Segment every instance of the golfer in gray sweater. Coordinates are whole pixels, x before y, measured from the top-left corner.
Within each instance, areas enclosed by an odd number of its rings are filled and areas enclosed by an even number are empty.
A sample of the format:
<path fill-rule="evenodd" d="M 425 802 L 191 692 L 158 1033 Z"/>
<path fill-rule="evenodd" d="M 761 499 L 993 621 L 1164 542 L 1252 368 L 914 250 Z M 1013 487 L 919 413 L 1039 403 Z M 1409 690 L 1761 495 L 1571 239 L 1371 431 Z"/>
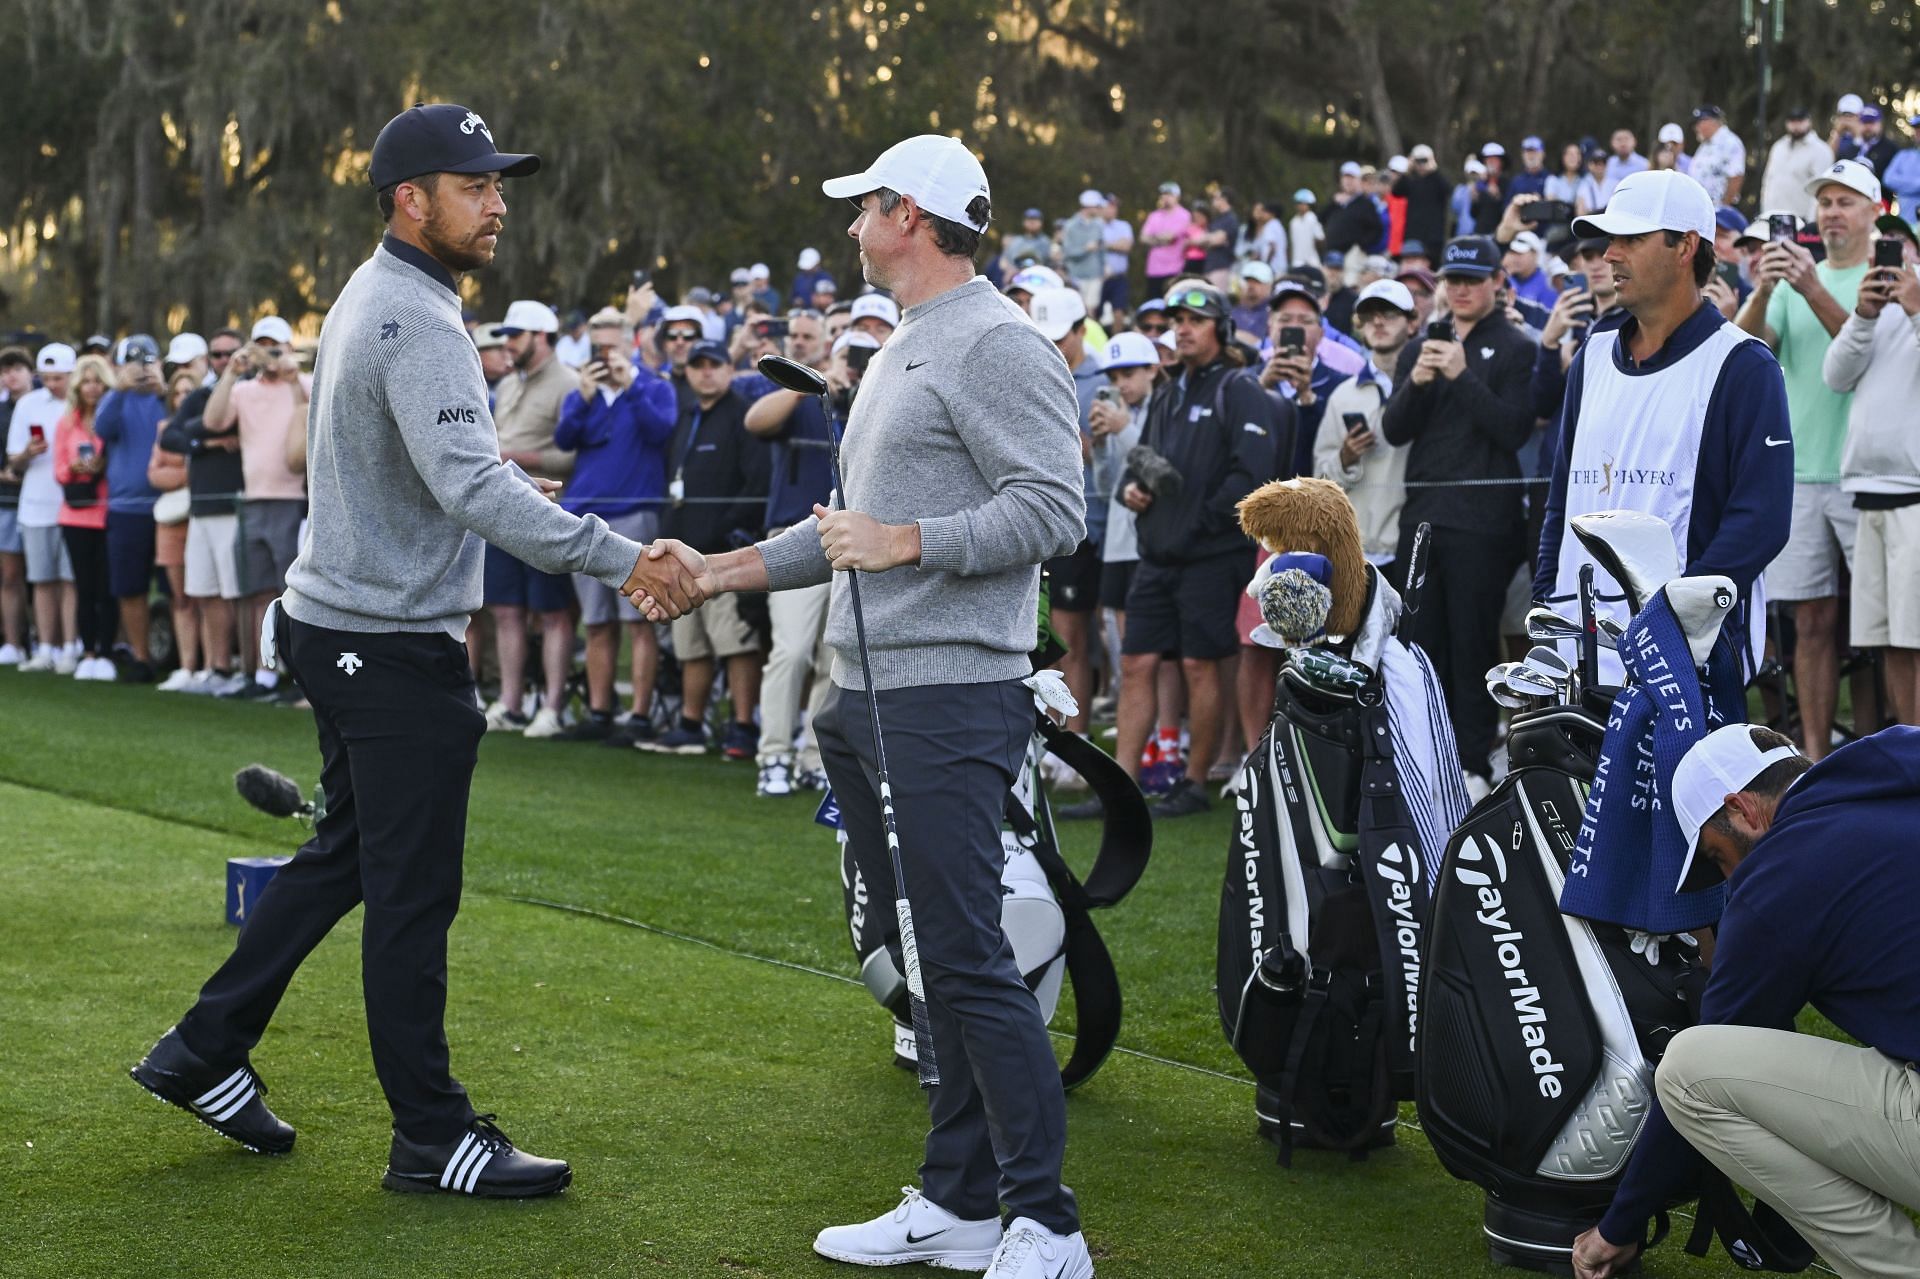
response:
<path fill-rule="evenodd" d="M 1034 724 L 1028 653 L 1035 647 L 1040 562 L 1070 552 L 1085 535 L 1077 402 L 1064 359 L 1019 309 L 973 273 L 972 258 L 990 216 L 987 177 L 956 139 L 925 135 L 891 147 L 864 173 L 824 183 L 826 195 L 851 198 L 861 211 L 852 225 L 867 281 L 892 291 L 903 308 L 901 324 L 867 369 L 841 449 L 845 500 L 759 546 L 708 558 L 663 541 L 649 551 L 684 561 L 701 592 L 787 589 L 833 580 L 826 639 L 834 651 L 835 696 L 814 726 L 849 839 L 878 852 L 885 844 L 873 741 L 846 573 L 860 571 L 872 673 L 941 1082 L 929 1091 L 931 1121 L 919 1189 L 872 1222 L 823 1230 L 813 1244 L 821 1255 L 871 1266 L 922 1261 L 1013 1279 L 1082 1279 L 1093 1274 L 1073 1197 L 1060 1183 L 1065 1133 L 1064 1095 L 1045 1025 L 1000 925 L 1001 817 Z M 657 616 L 672 611 L 641 594 Z"/>
<path fill-rule="evenodd" d="M 338 296 L 321 330 L 307 433 L 310 530 L 262 638 L 311 703 L 318 728 L 326 809 L 313 835 L 252 905 L 234 950 L 181 1019 L 132 1071 L 136 1082 L 231 1139 L 268 1154 L 291 1149 L 295 1131 L 269 1111 L 249 1057 L 300 963 L 342 917 L 363 902 L 363 983 L 373 1062 L 393 1114 L 394 1134 L 383 1184 L 395 1190 L 497 1197 L 548 1195 L 569 1185 L 569 1165 L 517 1150 L 451 1076 L 444 1030 L 447 933 L 458 907 L 469 786 L 484 723 L 463 644 L 469 616 L 482 602 L 483 539 L 548 572 L 587 572 L 613 587 L 688 602 L 692 581 L 673 560 L 652 560 L 597 518 L 570 515 L 500 456 L 477 352 L 463 327 L 456 274 L 490 264 L 506 212 L 501 180 L 537 171 L 537 156 L 498 153 L 484 120 L 464 107 L 432 104 L 401 113 L 379 133 L 370 164 L 388 233 Z"/>

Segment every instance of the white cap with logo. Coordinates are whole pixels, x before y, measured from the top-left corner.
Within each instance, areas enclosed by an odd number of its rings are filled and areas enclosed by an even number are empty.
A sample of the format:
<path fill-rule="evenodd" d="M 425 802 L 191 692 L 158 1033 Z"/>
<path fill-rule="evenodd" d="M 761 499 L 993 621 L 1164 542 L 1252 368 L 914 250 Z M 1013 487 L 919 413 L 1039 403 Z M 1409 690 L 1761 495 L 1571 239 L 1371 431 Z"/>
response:
<path fill-rule="evenodd" d="M 1750 724 L 1735 724 L 1715 730 L 1689 748 L 1674 771 L 1671 789 L 1672 806 L 1688 850 L 1674 891 L 1685 882 L 1696 858 L 1700 829 L 1724 806 L 1726 796 L 1744 790 L 1774 763 L 1799 754 L 1791 745 L 1762 750 L 1753 744 Z"/>
<path fill-rule="evenodd" d="M 51 342 L 42 347 L 38 353 L 35 363 L 36 370 L 42 373 L 64 374 L 73 372 L 77 362 L 77 353 L 73 347 L 65 343 Z"/>
<path fill-rule="evenodd" d="M 1544 243 L 1538 235 L 1531 231 L 1521 231 L 1508 243 L 1508 252 L 1529 252 L 1538 254 L 1544 251 Z"/>
<path fill-rule="evenodd" d="M 1084 301 L 1077 289 L 1062 287 L 1052 287 L 1039 290 L 1032 296 L 1029 306 L 1031 317 L 1046 338 L 1056 342 L 1066 337 L 1076 323 L 1083 321 L 1087 314 Z"/>
<path fill-rule="evenodd" d="M 261 318 L 253 325 L 250 334 L 250 340 L 258 342 L 263 339 L 281 343 L 291 343 L 293 339 L 292 331 L 286 319 L 276 315 L 269 315 Z"/>
<path fill-rule="evenodd" d="M 1153 339 L 1142 333 L 1131 331 L 1126 331 L 1113 335 L 1102 357 L 1102 370 L 1111 370 L 1135 367 L 1158 367 L 1159 356 Z"/>
<path fill-rule="evenodd" d="M 503 330 L 554 333 L 560 328 L 557 315 L 552 308 L 536 300 L 522 299 L 511 303 L 500 325 Z"/>
<path fill-rule="evenodd" d="M 1657 134 L 1657 141 L 1663 143 L 1684 143 L 1684 134 L 1680 125 L 1676 122 L 1669 122 L 1661 126 Z"/>
<path fill-rule="evenodd" d="M 1662 230 L 1696 233 L 1711 243 L 1716 229 L 1714 203 L 1698 181 L 1676 170 L 1644 170 L 1627 176 L 1616 188 L 1603 211 L 1576 219 L 1571 226 L 1575 235 L 1582 238 L 1605 236 L 1635 236 Z"/>
<path fill-rule="evenodd" d="M 174 365 L 189 363 L 193 359 L 208 355 L 208 345 L 200 335 L 190 332 L 184 332 L 173 336 L 164 355 L 164 363 Z"/>
<path fill-rule="evenodd" d="M 850 312 L 850 322 L 856 322 L 863 318 L 877 318 L 891 327 L 898 327 L 900 320 L 899 308 L 891 298 L 879 293 L 870 293 L 853 300 Z"/>
<path fill-rule="evenodd" d="M 1863 110 L 1864 104 L 1862 97 L 1854 93 L 1848 93 L 1841 96 L 1836 105 L 1835 113 L 1841 115 L 1857 115 Z"/>
<path fill-rule="evenodd" d="M 986 230 L 986 220 L 976 220 L 967 208 L 977 196 L 991 199 L 988 181 L 981 164 L 960 140 L 943 135 L 925 134 L 905 139 L 886 150 L 863 172 L 824 181 L 821 189 L 828 197 L 856 199 L 883 187 L 909 197 L 924 210 L 977 231 Z"/>
<path fill-rule="evenodd" d="M 1046 266 L 1036 264 L 1023 268 L 1015 274 L 1006 287 L 1006 292 L 1023 291 L 1033 294 L 1045 289 L 1062 287 L 1064 282 L 1059 273 Z"/>
<path fill-rule="evenodd" d="M 830 354 L 837 354 L 849 348 L 855 347 L 876 350 L 881 348 L 881 342 L 870 334 L 857 330 L 850 329 L 843 332 L 834 342 L 830 350 Z"/>
<path fill-rule="evenodd" d="M 1869 166 L 1856 160 L 1842 159 L 1808 180 L 1804 189 L 1808 195 L 1817 196 L 1821 187 L 1830 184 L 1837 184 L 1851 189 L 1878 204 L 1883 197 L 1880 180 Z"/>
<path fill-rule="evenodd" d="M 1357 315 L 1361 308 L 1373 304 L 1386 304 L 1410 316 L 1417 314 L 1417 308 L 1411 293 L 1407 286 L 1396 279 L 1383 279 L 1375 281 L 1362 290 L 1355 301 L 1353 312 Z"/>

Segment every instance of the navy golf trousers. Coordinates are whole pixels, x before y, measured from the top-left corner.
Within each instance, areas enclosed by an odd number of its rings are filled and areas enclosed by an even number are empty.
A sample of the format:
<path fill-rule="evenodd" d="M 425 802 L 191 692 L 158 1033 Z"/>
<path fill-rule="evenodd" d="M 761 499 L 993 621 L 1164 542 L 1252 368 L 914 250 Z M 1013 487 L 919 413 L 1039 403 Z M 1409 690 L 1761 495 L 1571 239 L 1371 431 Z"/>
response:
<path fill-rule="evenodd" d="M 1001 924 L 1002 824 L 1006 802 L 1034 726 L 1033 694 L 1018 681 L 902 688 L 879 692 L 879 709 L 902 857 L 941 1082 L 929 1091 L 930 1126 L 920 1173 L 924 1196 L 965 1220 L 1025 1216 L 1062 1235 L 1079 1229 L 1077 1204 L 1060 1181 L 1065 1141 L 1065 1100 L 1059 1070 L 1037 1001 L 1025 984 Z M 866 864 L 888 867 L 867 693 L 836 687 L 814 728 L 849 839 Z M 894 884 L 879 885 L 876 904 L 892 904 Z"/>

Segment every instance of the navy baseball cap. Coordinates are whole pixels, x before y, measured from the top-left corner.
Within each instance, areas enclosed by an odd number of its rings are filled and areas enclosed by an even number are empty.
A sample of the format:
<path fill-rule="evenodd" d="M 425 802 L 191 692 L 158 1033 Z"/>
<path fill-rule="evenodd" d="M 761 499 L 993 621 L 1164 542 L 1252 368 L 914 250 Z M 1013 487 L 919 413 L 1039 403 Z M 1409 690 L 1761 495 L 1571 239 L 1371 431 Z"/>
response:
<path fill-rule="evenodd" d="M 1692 113 L 1692 118 L 1696 121 L 1708 119 L 1724 119 L 1724 112 L 1718 105 L 1704 104 L 1695 108 Z"/>
<path fill-rule="evenodd" d="M 710 360 L 725 365 L 730 365 L 732 361 L 725 346 L 717 342 L 705 341 L 694 345 L 688 356 L 689 365 L 702 360 Z"/>
<path fill-rule="evenodd" d="M 1716 226 L 1730 230 L 1738 234 L 1744 232 L 1749 220 L 1734 208 L 1724 206 L 1717 209 L 1715 213 Z"/>
<path fill-rule="evenodd" d="M 1484 236 L 1462 236 L 1448 242 L 1438 266 L 1441 277 L 1456 276 L 1482 278 L 1490 277 L 1501 266 L 1501 253 L 1492 239 Z"/>
<path fill-rule="evenodd" d="M 156 340 L 148 334 L 135 334 L 121 340 L 114 349 L 112 362 L 122 365 L 133 363 L 154 364 L 159 362 L 161 353 Z"/>
<path fill-rule="evenodd" d="M 538 171 L 541 161 L 536 155 L 498 152 L 489 127 L 476 112 L 455 104 L 418 104 L 390 120 L 378 135 L 371 154 L 370 177 L 375 190 L 385 190 L 395 184 L 430 173 L 443 172 L 466 174 L 498 172 L 507 177 L 523 177 Z"/>

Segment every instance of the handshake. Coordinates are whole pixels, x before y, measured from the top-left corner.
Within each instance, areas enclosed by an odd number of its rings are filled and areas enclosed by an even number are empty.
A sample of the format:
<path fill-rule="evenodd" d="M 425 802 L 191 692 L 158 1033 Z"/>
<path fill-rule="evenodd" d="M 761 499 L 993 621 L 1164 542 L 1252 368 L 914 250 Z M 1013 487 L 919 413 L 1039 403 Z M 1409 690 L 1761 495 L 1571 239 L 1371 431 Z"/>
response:
<path fill-rule="evenodd" d="M 718 581 L 705 555 L 675 539 L 657 539 L 646 548 L 621 590 L 629 602 L 649 620 L 656 622 L 668 621 L 688 614 L 719 592 Z"/>

